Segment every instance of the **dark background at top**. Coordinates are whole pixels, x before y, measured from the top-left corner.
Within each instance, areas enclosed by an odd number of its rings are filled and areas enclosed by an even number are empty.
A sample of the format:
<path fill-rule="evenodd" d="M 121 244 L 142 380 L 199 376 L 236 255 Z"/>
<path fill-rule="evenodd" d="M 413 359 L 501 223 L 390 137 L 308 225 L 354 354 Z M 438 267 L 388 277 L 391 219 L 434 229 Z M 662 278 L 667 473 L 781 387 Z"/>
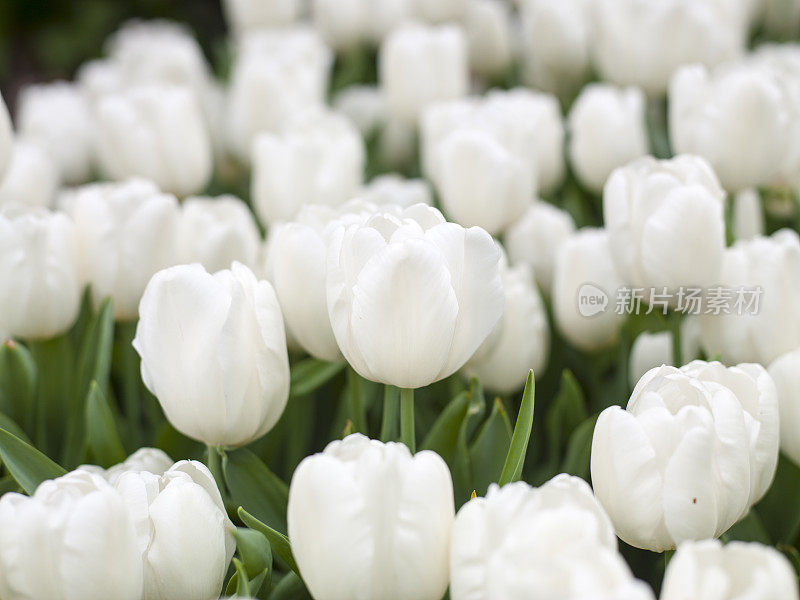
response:
<path fill-rule="evenodd" d="M 104 40 L 125 21 L 132 18 L 163 18 L 181 21 L 192 29 L 208 58 L 213 61 L 216 53 L 221 52 L 226 28 L 219 0 L 0 0 L 0 91 L 12 112 L 18 89 L 27 84 L 55 79 L 71 79 L 77 69 L 85 60 L 102 56 Z"/>

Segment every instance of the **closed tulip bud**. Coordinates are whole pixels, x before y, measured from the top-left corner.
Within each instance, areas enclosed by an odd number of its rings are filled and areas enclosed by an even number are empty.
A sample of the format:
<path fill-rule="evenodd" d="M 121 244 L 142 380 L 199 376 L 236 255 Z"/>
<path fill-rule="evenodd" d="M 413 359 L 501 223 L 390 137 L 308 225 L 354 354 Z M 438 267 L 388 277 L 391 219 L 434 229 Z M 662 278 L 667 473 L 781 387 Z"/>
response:
<path fill-rule="evenodd" d="M 336 93 L 333 98 L 332 104 L 335 111 L 347 117 L 357 128 L 364 138 L 368 138 L 386 124 L 387 116 L 386 102 L 379 88 L 372 85 L 351 85 Z"/>
<path fill-rule="evenodd" d="M 236 34 L 241 34 L 251 30 L 285 27 L 292 24 L 300 16 L 303 3 L 299 0 L 271 0 L 267 2 L 260 0 L 223 0 L 222 4 L 225 16 L 229 26 Z"/>
<path fill-rule="evenodd" d="M 551 291 L 556 258 L 563 243 L 571 237 L 575 230 L 575 223 L 568 212 L 543 201 L 535 201 L 519 219 L 506 230 L 504 237 L 504 243 L 512 264 L 523 263 L 531 266 L 537 283 L 549 295 Z"/>
<path fill-rule="evenodd" d="M 371 27 L 371 3 L 380 3 L 380 0 L 313 0 L 311 4 L 314 26 L 328 45 L 338 51 L 352 50 L 361 44 L 366 42 L 369 36 Z"/>
<path fill-rule="evenodd" d="M 723 288 L 732 290 L 732 309 L 727 313 L 714 314 L 710 312 L 701 315 L 702 344 L 707 356 L 719 355 L 723 361 L 730 363 L 748 361 L 767 365 L 782 354 L 800 347 L 800 306 L 796 300 L 800 295 L 800 239 L 794 230 L 783 229 L 768 237 L 758 237 L 737 242 L 725 251 L 722 267 L 717 284 Z M 743 299 L 739 308 L 735 308 L 740 291 Z"/>
<path fill-rule="evenodd" d="M 14 137 L 11 122 L 8 111 L 2 96 L 0 96 L 0 181 L 1 181 L 8 165 L 12 154 L 13 140 Z"/>
<path fill-rule="evenodd" d="M 631 346 L 629 358 L 628 374 L 630 387 L 634 387 L 644 374 L 653 368 L 663 365 L 682 366 L 674 364 L 673 355 L 673 334 L 669 331 L 664 331 L 653 333 L 645 331 L 638 335 Z M 690 362 L 698 357 L 700 349 L 700 327 L 699 318 L 695 316 L 686 316 L 681 323 L 681 351 L 682 365 Z"/>
<path fill-rule="evenodd" d="M 763 236 L 765 231 L 764 214 L 762 203 L 758 190 L 754 189 L 747 189 L 739 192 L 733 197 L 733 232 L 735 240 L 745 240 L 754 238 L 759 236 Z"/>
<path fill-rule="evenodd" d="M 147 286 L 140 305 L 140 317 L 133 345 L 141 357 L 142 378 L 146 386 L 157 398 L 171 424 L 181 433 L 210 445 L 242 445 L 262 436 L 276 424 L 287 402 L 289 385 L 289 369 L 283 321 L 277 299 L 271 285 L 265 281 L 258 281 L 247 267 L 235 262 L 231 269 L 209 274 L 198 264 L 175 266 L 156 273 Z"/>
<path fill-rule="evenodd" d="M 179 461 L 162 473 L 129 469 L 117 475 L 114 486 L 128 506 L 133 519 L 139 548 L 144 565 L 144 587 L 143 600 L 182 600 L 186 598 L 218 598 L 235 546 L 232 531 L 234 527 L 227 515 L 223 502 L 213 476 L 203 464 L 195 461 Z"/>
<path fill-rule="evenodd" d="M 21 136 L 34 141 L 44 148 L 58 169 L 60 179 L 69 184 L 78 184 L 86 181 L 90 176 L 94 154 L 94 124 L 86 98 L 77 85 L 62 81 L 42 85 L 35 85 L 25 88 L 20 95 L 18 111 L 18 130 Z"/>
<path fill-rule="evenodd" d="M 473 71 L 479 75 L 489 80 L 500 78 L 505 74 L 510 67 L 512 59 L 513 42 L 512 37 L 512 14 L 511 7 L 502 0 L 469 0 L 466 5 L 466 12 L 464 18 L 464 25 L 468 43 L 470 64 Z"/>
<path fill-rule="evenodd" d="M 15 493 L 5 494 L 0 501 L 0 595 L 10 600 L 37 598 L 59 600 L 141 600 L 143 587 L 142 561 L 133 520 L 123 499 L 101 476 L 78 470 L 57 479 L 43 482 L 31 497 Z"/>
<path fill-rule="evenodd" d="M 305 458 L 295 470 L 290 486 L 287 516 L 289 540 L 301 574 L 311 594 L 317 600 L 439 600 L 447 590 L 450 534 L 454 513 L 452 481 L 447 465 L 435 452 L 423 451 L 412 456 L 406 446 L 391 442 L 385 444 L 354 433 L 340 441 L 332 441 L 322 453 Z"/>
<path fill-rule="evenodd" d="M 342 224 L 331 233 L 327 256 L 327 303 L 334 335 L 343 355 L 357 372 L 367 379 L 404 388 L 418 388 L 447 377 L 463 366 L 487 337 L 502 315 L 504 300 L 499 268 L 500 252 L 489 234 L 477 227 L 466 229 L 454 223 L 446 223 L 439 210 L 423 205 L 416 205 L 402 211 L 386 207 L 363 223 Z"/>
<path fill-rule="evenodd" d="M 682 64 L 699 63 L 709 67 L 737 56 L 744 51 L 746 43 L 747 16 L 744 3 L 713 0 L 690 1 L 682 0 L 669 0 L 662 2 L 643 2 L 639 0 L 603 0 L 595 4 L 593 15 L 592 57 L 601 78 L 619 85 L 636 85 L 642 87 L 649 96 L 657 97 L 666 91 L 671 74 Z"/>
<path fill-rule="evenodd" d="M 416 204 L 433 205 L 431 188 L 424 179 L 407 179 L 395 174 L 385 174 L 376 177 L 363 187 L 358 195 L 362 201 L 379 206 L 390 204 L 406 208 Z"/>
<path fill-rule="evenodd" d="M 120 179 L 136 176 L 152 179 L 161 189 L 183 196 L 197 191 L 205 186 L 211 174 L 212 154 L 209 133 L 195 95 L 184 87 L 159 84 L 138 87 L 104 96 L 96 106 L 99 160 L 104 170 L 111 178 Z"/>
<path fill-rule="evenodd" d="M 611 256 L 608 237 L 604 229 L 585 228 L 580 230 L 562 244 L 557 253 L 553 277 L 552 298 L 555 323 L 566 339 L 572 344 L 585 351 L 594 351 L 611 345 L 616 339 L 624 318 L 612 304 L 618 290 L 623 282 L 615 267 Z"/>
<path fill-rule="evenodd" d="M 800 348 L 780 356 L 770 364 L 768 370 L 776 385 L 780 412 L 780 443 L 781 451 L 793 461 L 800 466 Z"/>
<path fill-rule="evenodd" d="M 619 88 L 603 84 L 590 84 L 584 88 L 572 106 L 568 121 L 570 131 L 569 154 L 572 167 L 581 183 L 593 192 L 601 192 L 608 177 L 613 170 L 647 154 L 649 149 L 646 127 L 644 94 L 637 88 Z"/>
<path fill-rule="evenodd" d="M 295 115 L 286 125 L 280 134 L 262 133 L 256 139 L 253 149 L 252 195 L 257 212 L 262 222 L 269 224 L 293 219 L 303 205 L 312 204 L 341 205 L 356 195 L 362 183 L 365 155 L 364 143 L 359 133 L 347 119 L 333 113 L 313 110 Z"/>
<path fill-rule="evenodd" d="M 38 144 L 27 139 L 18 137 L 14 142 L 11 158 L 0 183 L 0 206 L 50 207 L 53 203 L 60 180 L 57 166 L 53 161 L 49 153 Z"/>
<path fill-rule="evenodd" d="M 659 552 L 673 547 L 683 541 L 718 537 L 747 514 L 751 506 L 763 496 L 772 482 L 778 458 L 778 405 L 775 385 L 763 366 L 745 363 L 729 369 L 716 362 L 694 361 L 679 369 L 669 366 L 657 367 L 646 373 L 635 387 L 626 410 L 614 405 L 602 412 L 595 426 L 591 456 L 591 473 L 595 494 L 608 513 L 620 538 L 633 546 Z"/>
<path fill-rule="evenodd" d="M 737 191 L 749 187 L 767 184 L 778 175 L 790 140 L 791 98 L 787 96 L 783 83 L 772 70 L 758 64 L 735 63 L 717 68 L 711 73 L 701 65 L 685 66 L 678 70 L 672 79 L 669 91 L 669 108 L 670 138 L 676 152 L 697 154 L 708 159 L 726 190 Z"/>
<path fill-rule="evenodd" d="M 163 451 L 156 448 L 140 448 L 123 462 L 106 469 L 93 465 L 82 465 L 79 469 L 88 471 L 102 476 L 114 486 L 121 475 L 127 473 L 148 473 L 160 476 L 172 467 L 175 462 Z"/>
<path fill-rule="evenodd" d="M 683 542 L 667 565 L 660 600 L 683 600 L 687 598 L 713 598 L 720 600 L 796 600 L 800 598 L 797 577 L 791 563 L 782 553 L 771 547 L 755 542 L 745 542 L 733 541 L 723 546 L 718 540 L 706 540 L 697 542 Z"/>
<path fill-rule="evenodd" d="M 675 290 L 680 287 L 706 287 L 717 284 L 725 246 L 723 207 L 725 195 L 712 169 L 704 159 L 687 154 L 668 160 L 657 160 L 651 157 L 644 157 L 614 171 L 606 183 L 603 193 L 603 215 L 615 263 L 625 282 L 634 287 Z"/>
<path fill-rule="evenodd" d="M 74 322 L 78 313 L 82 288 L 79 276 L 75 227 L 71 219 L 64 214 L 40 209 L 25 210 L 16 208 L 8 208 L 0 212 L 0 280 L 3 284 L 0 288 L 0 331 L 12 336 L 30 339 L 50 338 L 66 331 Z"/>
<path fill-rule="evenodd" d="M 64 193 L 60 200 L 62 206 L 74 219 L 78 235 L 79 264 L 84 281 L 90 284 L 94 300 L 97 305 L 107 296 L 113 299 L 115 320 L 132 320 L 137 318 L 139 303 L 148 281 L 157 271 L 176 263 L 175 241 L 179 210 L 175 196 L 161 193 L 153 183 L 145 180 L 134 179 L 120 183 L 103 183 L 86 185 Z"/>
<path fill-rule="evenodd" d="M 495 392 L 504 394 L 516 391 L 524 386 L 528 373 L 532 369 L 537 376 L 544 372 L 549 354 L 550 336 L 546 312 L 538 289 L 534 283 L 530 268 L 526 265 L 519 265 L 513 268 L 505 266 L 501 271 L 505 302 L 504 314 L 492 333 L 468 362 L 464 370 L 471 376 L 476 376 L 484 387 Z"/>
<path fill-rule="evenodd" d="M 485 498 L 474 498 L 460 509 L 454 521 L 450 554 L 451 583 L 449 596 L 454 600 L 534 599 L 569 600 L 586 597 L 601 600 L 652 600 L 652 594 L 644 583 L 636 581 L 617 550 L 616 538 L 608 518 L 586 482 L 579 478 L 561 474 L 536 489 L 523 482 L 510 483 L 502 487 L 492 484 Z"/>
<path fill-rule="evenodd" d="M 239 41 L 232 69 L 226 112 L 226 127 L 229 147 L 239 160 L 249 164 L 254 139 L 262 131 L 277 132 L 293 113 L 324 106 L 333 56 L 330 50 L 312 29 L 300 27 L 284 30 L 267 30 L 250 32 Z"/>
<path fill-rule="evenodd" d="M 183 202 L 177 228 L 177 262 L 185 264 L 199 262 L 210 273 L 229 268 L 233 262 L 237 261 L 251 268 L 256 265 L 261 245 L 260 235 L 253 215 L 243 201 L 231 195 L 224 195 L 216 198 L 206 197 L 191 197 Z"/>
<path fill-rule="evenodd" d="M 412 124 L 416 122 L 424 107 L 433 102 L 457 98 L 466 94 L 468 86 L 468 56 L 466 40 L 461 28 L 451 25 L 428 27 L 417 25 L 406 25 L 397 28 L 387 36 L 380 48 L 378 63 L 380 83 L 386 97 L 389 113 L 398 119 Z M 425 65 L 424 69 L 419 68 L 421 64 Z"/>
<path fill-rule="evenodd" d="M 590 75 L 590 45 L 592 25 L 591 4 L 586 0 L 520 0 L 520 10 L 523 74 L 525 81 L 537 88 L 567 99 L 577 92 Z"/>

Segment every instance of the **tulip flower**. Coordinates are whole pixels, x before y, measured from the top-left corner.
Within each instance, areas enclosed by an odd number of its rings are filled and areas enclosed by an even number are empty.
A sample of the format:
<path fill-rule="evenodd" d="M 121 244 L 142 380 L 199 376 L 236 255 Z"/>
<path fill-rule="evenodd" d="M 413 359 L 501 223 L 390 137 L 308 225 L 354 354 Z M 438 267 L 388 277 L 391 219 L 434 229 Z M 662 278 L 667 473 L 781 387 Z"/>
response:
<path fill-rule="evenodd" d="M 351 85 L 335 93 L 331 102 L 333 108 L 336 112 L 348 117 L 361 133 L 363 137 L 367 138 L 386 125 L 387 117 L 387 110 L 385 100 L 379 88 L 374 85 Z"/>
<path fill-rule="evenodd" d="M 235 33 L 240 34 L 253 30 L 285 27 L 291 24 L 300 16 L 303 4 L 300 0 L 273 0 L 266 2 L 259 0 L 223 0 L 222 4 L 228 25 Z"/>
<path fill-rule="evenodd" d="M 652 369 L 639 380 L 625 410 L 615 405 L 602 412 L 595 426 L 591 456 L 591 474 L 595 493 L 609 515 L 620 539 L 634 546 L 658 552 L 673 548 L 682 541 L 717 537 L 746 515 L 752 505 L 765 494 L 774 477 L 778 452 L 778 404 L 775 384 L 762 366 L 745 363 L 729 369 L 716 362 L 694 361 L 681 368 L 663 366 Z"/>
<path fill-rule="evenodd" d="M 473 498 L 458 511 L 453 527 L 450 555 L 450 597 L 454 600 L 493 600 L 499 598 L 511 600 L 572 600 L 578 598 L 652 600 L 653 596 L 646 584 L 635 580 L 619 553 L 611 523 L 586 482 L 579 478 L 561 474 L 536 489 L 523 482 L 510 483 L 502 487 L 492 483 L 485 498 Z"/>
<path fill-rule="evenodd" d="M 287 516 L 289 540 L 304 582 L 315 600 L 439 600 L 447 590 L 450 531 L 454 515 L 453 489 L 449 468 L 437 453 L 425 450 L 413 456 L 404 445 L 391 442 L 385 444 L 353 433 L 343 440 L 330 442 L 322 453 L 305 458 L 295 471 L 290 485 Z"/>
<path fill-rule="evenodd" d="M 760 196 L 757 189 L 745 189 L 735 194 L 733 198 L 733 222 L 732 226 L 735 241 L 742 240 L 751 239 L 759 236 L 763 236 L 765 232 L 764 213 Z"/>
<path fill-rule="evenodd" d="M 501 0 L 469 0 L 466 4 L 464 23 L 467 40 L 470 66 L 476 74 L 490 81 L 502 77 L 510 67 L 514 52 L 513 22 L 511 6 Z"/>
<path fill-rule="evenodd" d="M 431 188 L 424 179 L 407 179 L 395 174 L 385 174 L 376 177 L 362 187 L 358 197 L 363 201 L 378 206 L 391 204 L 405 208 L 418 204 L 433 205 Z"/>
<path fill-rule="evenodd" d="M 782 553 L 771 547 L 755 542 L 750 543 L 734 541 L 724 545 L 714 539 L 695 542 L 688 541 L 681 544 L 667 566 L 661 593 L 661 600 L 683 600 L 687 598 L 713 598 L 717 600 L 798 600 L 800 595 L 796 573 L 790 562 Z"/>
<path fill-rule="evenodd" d="M 24 209 L 11 207 L 0 211 L 0 280 L 3 284 L 0 288 L 0 331 L 12 336 L 30 339 L 43 339 L 53 337 L 66 331 L 74 322 L 78 314 L 82 287 L 80 281 L 75 226 L 70 218 L 64 214 L 43 209 Z"/>
<path fill-rule="evenodd" d="M 768 371 L 775 383 L 778 397 L 780 417 L 780 443 L 781 451 L 795 463 L 800 465 L 800 406 L 800 347 L 780 356 L 769 365 Z"/>
<path fill-rule="evenodd" d="M 671 331 L 661 331 L 654 333 L 644 331 L 637 336 L 630 349 L 628 371 L 629 383 L 632 389 L 645 373 L 651 369 L 663 365 L 680 366 L 674 364 L 673 345 L 673 336 Z M 697 359 L 700 352 L 700 326 L 699 319 L 693 315 L 683 319 L 680 324 L 681 331 L 680 336 L 682 365 Z"/>
<path fill-rule="evenodd" d="M 141 600 L 143 588 L 143 567 L 133 518 L 121 496 L 101 476 L 78 470 L 54 480 L 43 482 L 31 497 L 9 492 L 0 499 L 0 594 L 4 599 L 43 598 L 55 600 Z"/>
<path fill-rule="evenodd" d="M 378 42 L 399 22 L 409 16 L 410 8 L 407 3 L 394 0 L 313 0 L 311 8 L 313 24 L 324 40 L 337 51 L 348 52 L 358 51 L 358 46 L 373 42 Z"/>
<path fill-rule="evenodd" d="M 159 476 L 163 474 L 173 466 L 174 462 L 164 451 L 156 448 L 140 448 L 123 462 L 106 469 L 93 465 L 82 465 L 78 468 L 101 476 L 114 485 L 123 473 L 140 473 L 145 472 Z"/>
<path fill-rule="evenodd" d="M 60 181 L 58 167 L 53 161 L 50 155 L 42 146 L 25 138 L 17 137 L 13 144 L 12 155 L 0 184 L 0 206 L 51 207 Z"/>
<path fill-rule="evenodd" d="M 176 262 L 175 242 L 179 210 L 177 201 L 173 195 L 161 193 L 152 182 L 140 179 L 134 179 L 123 182 L 91 184 L 66 191 L 60 199 L 61 204 L 74 219 L 78 236 L 79 263 L 84 281 L 90 284 L 94 300 L 97 305 L 106 297 L 113 297 L 115 319 L 120 321 L 137 319 L 140 299 L 150 278 L 158 271 Z"/>
<path fill-rule="evenodd" d="M 221 445 L 239 446 L 261 437 L 275 425 L 288 401 L 289 369 L 283 321 L 277 299 L 271 285 L 265 281 L 258 281 L 247 267 L 235 262 L 230 269 L 210 275 L 198 264 L 176 266 L 157 272 L 148 284 L 140 304 L 140 317 L 133 345 L 141 357 L 141 370 L 144 383 L 157 398 L 168 420 L 181 433 L 212 446 Z"/>

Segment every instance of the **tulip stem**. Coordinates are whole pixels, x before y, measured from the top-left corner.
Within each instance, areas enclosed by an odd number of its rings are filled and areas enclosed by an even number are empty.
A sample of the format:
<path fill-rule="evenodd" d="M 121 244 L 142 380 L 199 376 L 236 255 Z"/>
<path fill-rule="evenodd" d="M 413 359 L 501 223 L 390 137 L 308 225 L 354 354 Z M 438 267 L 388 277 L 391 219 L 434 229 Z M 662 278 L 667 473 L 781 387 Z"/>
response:
<path fill-rule="evenodd" d="M 675 312 L 672 317 L 671 322 L 672 359 L 673 366 L 679 367 L 683 366 L 681 333 L 682 312 Z"/>
<path fill-rule="evenodd" d="M 367 434 L 365 408 L 363 402 L 360 376 L 352 368 L 348 368 L 348 383 L 350 395 L 350 407 L 351 419 L 355 431 L 360 433 Z"/>
<path fill-rule="evenodd" d="M 401 431 L 401 441 L 408 447 L 413 455 L 416 451 L 414 412 L 414 388 L 402 388 L 400 392 Z"/>
<path fill-rule="evenodd" d="M 397 430 L 396 426 L 397 422 L 399 396 L 397 387 L 389 385 L 385 385 L 384 390 L 383 411 L 380 438 L 384 442 L 393 440 L 397 438 Z"/>
<path fill-rule="evenodd" d="M 213 476 L 221 495 L 224 495 L 225 486 L 224 485 L 224 479 L 221 462 L 221 455 L 216 446 L 209 445 L 207 448 L 207 465 L 210 471 Z"/>

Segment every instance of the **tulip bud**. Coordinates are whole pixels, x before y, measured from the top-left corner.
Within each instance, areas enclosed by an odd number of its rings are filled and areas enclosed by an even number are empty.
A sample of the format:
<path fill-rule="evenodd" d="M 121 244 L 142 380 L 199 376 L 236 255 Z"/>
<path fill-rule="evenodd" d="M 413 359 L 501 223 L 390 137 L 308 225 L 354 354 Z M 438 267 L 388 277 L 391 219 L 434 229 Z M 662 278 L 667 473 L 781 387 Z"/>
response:
<path fill-rule="evenodd" d="M 566 339 L 572 344 L 585 351 L 592 351 L 611 345 L 616 339 L 624 318 L 613 305 L 617 290 L 622 286 L 622 281 L 614 265 L 610 251 L 608 237 L 604 229 L 583 228 L 563 243 L 557 253 L 553 278 L 552 299 L 555 322 Z"/>
<path fill-rule="evenodd" d="M 327 44 L 337 51 L 353 50 L 368 39 L 371 27 L 371 3 L 380 3 L 380 0 L 313 0 L 311 4 L 312 9 L 313 23 L 316 29 Z"/>
<path fill-rule="evenodd" d="M 800 296 L 800 239 L 795 231 L 783 229 L 768 237 L 758 237 L 737 242 L 725 251 L 721 270 L 717 284 L 723 289 L 731 290 L 734 305 L 741 290 L 750 290 L 749 296 L 742 293 L 744 300 L 742 309 L 716 313 L 708 312 L 701 316 L 702 344 L 707 356 L 719 355 L 724 362 L 751 361 L 767 365 L 782 354 L 800 347 L 800 306 L 797 301 Z"/>
<path fill-rule="evenodd" d="M 343 440 L 330 442 L 323 452 L 304 459 L 294 472 L 290 486 L 287 516 L 289 538 L 301 575 L 311 594 L 317 600 L 439 600 L 445 593 L 448 583 L 448 555 L 454 510 L 452 483 L 448 467 L 438 454 L 431 451 L 422 451 L 412 456 L 407 447 L 398 443 L 382 443 L 359 434 L 352 434 Z"/>
<path fill-rule="evenodd" d="M 344 115 L 355 125 L 365 139 L 374 134 L 385 125 L 387 118 L 386 102 L 379 88 L 372 85 L 351 85 L 336 93 L 333 98 L 332 104 L 335 111 Z"/>
<path fill-rule="evenodd" d="M 780 356 L 770 364 L 768 370 L 776 385 L 780 412 L 780 443 L 781 451 L 793 461 L 800 466 L 800 348 Z"/>
<path fill-rule="evenodd" d="M 561 474 L 536 489 L 521 481 L 503 486 L 491 485 L 485 498 L 473 498 L 458 511 L 453 527 L 450 555 L 451 582 L 450 597 L 454 600 L 519 600 L 535 598 L 560 599 L 583 598 L 641 600 L 652 600 L 652 594 L 644 583 L 635 580 L 619 553 L 611 523 L 586 482 L 579 478 Z"/>
<path fill-rule="evenodd" d="M 89 178 L 93 160 L 94 125 L 86 98 L 77 85 L 62 81 L 42 85 L 33 85 L 24 89 L 20 95 L 18 113 L 18 128 L 20 135 L 35 142 L 45 150 L 58 169 L 59 178 L 70 184 L 82 183 Z"/>
<path fill-rule="evenodd" d="M 9 492 L 0 498 L 0 595 L 11 600 L 25 598 L 45 598 L 55 600 L 106 600 L 110 597 L 121 600 L 140 600 L 142 596 L 142 561 L 133 520 L 122 498 L 102 477 L 78 470 L 57 479 L 43 482 L 31 497 Z"/>
<path fill-rule="evenodd" d="M 362 182 L 365 157 L 364 142 L 355 127 L 345 118 L 330 112 L 315 111 L 296 114 L 285 126 L 280 134 L 262 133 L 256 138 L 253 148 L 253 164 L 252 195 L 257 212 L 262 222 L 269 224 L 293 219 L 304 204 L 325 204 L 331 206 L 339 206 L 356 195 Z"/>
<path fill-rule="evenodd" d="M 401 211 L 386 206 L 363 223 L 341 224 L 331 234 L 327 256 L 327 305 L 333 331 L 340 350 L 354 369 L 366 379 L 405 388 L 418 388 L 447 377 L 463 366 L 490 333 L 503 313 L 503 295 L 499 267 L 500 253 L 491 237 L 482 229 L 475 227 L 468 229 L 445 221 L 440 212 L 424 205 L 416 205 Z"/>
<path fill-rule="evenodd" d="M 224 195 L 217 198 L 205 197 L 191 197 L 183 202 L 177 228 L 177 262 L 183 264 L 198 262 L 210 273 L 229 268 L 233 262 L 237 261 L 251 268 L 255 266 L 258 258 L 261 242 L 260 235 L 254 217 L 245 203 L 232 195 Z"/>
<path fill-rule="evenodd" d="M 175 239 L 179 208 L 174 196 L 161 193 L 151 181 L 133 179 L 125 182 L 90 184 L 65 192 L 60 201 L 62 206 L 74 219 L 78 235 L 78 254 L 83 280 L 90 285 L 95 304 L 110 296 L 114 302 L 114 314 L 116 321 L 137 319 L 139 303 L 148 281 L 157 271 L 175 263 Z"/>
<path fill-rule="evenodd" d="M 406 25 L 397 28 L 387 36 L 380 48 L 378 62 L 380 84 L 386 96 L 389 113 L 397 119 L 415 124 L 423 108 L 432 102 L 452 99 L 466 94 L 468 86 L 468 61 L 466 40 L 462 30 L 455 26 L 426 27 L 418 25 Z"/>
<path fill-rule="evenodd" d="M 419 204 L 433 205 L 430 187 L 425 179 L 405 179 L 398 175 L 389 173 L 375 177 L 360 190 L 359 197 L 362 201 L 379 206 L 392 204 L 404 208 Z"/>
<path fill-rule="evenodd" d="M 765 231 L 764 214 L 762 203 L 758 190 L 754 189 L 745 189 L 735 194 L 733 200 L 733 235 L 736 240 L 745 240 L 754 238 L 759 236 L 763 236 Z"/>
<path fill-rule="evenodd" d="M 717 284 L 725 246 L 723 207 L 725 195 L 712 169 L 704 159 L 686 154 L 667 160 L 656 160 L 648 155 L 612 172 L 603 190 L 603 214 L 614 260 L 626 283 L 634 287 L 675 290 L 680 287 L 706 287 Z"/>
<path fill-rule="evenodd" d="M 244 36 L 237 45 L 228 94 L 226 126 L 229 146 L 239 160 L 249 164 L 254 138 L 262 131 L 277 132 L 292 114 L 324 106 L 330 70 L 333 58 L 330 50 L 313 30 L 301 27 L 284 30 L 255 31 Z"/>
<path fill-rule="evenodd" d="M 718 540 L 705 540 L 697 542 L 688 541 L 681 544 L 667 566 L 661 593 L 661 600 L 683 600 L 688 598 L 715 598 L 721 600 L 736 600 L 745 598 L 755 600 L 798 600 L 800 596 L 796 574 L 789 560 L 774 548 L 755 542 L 750 543 L 734 541 L 723 546 Z"/>
<path fill-rule="evenodd" d="M 504 265 L 501 272 L 505 303 L 504 313 L 494 330 L 466 365 L 465 369 L 469 376 L 476 376 L 484 387 L 495 392 L 505 394 L 520 390 L 524 385 L 531 368 L 537 376 L 544 372 L 549 353 L 550 338 L 546 312 L 539 292 L 533 280 L 530 268 L 526 264 L 511 268 Z"/>
<path fill-rule="evenodd" d="M 439 0 L 435 3 L 428 0 L 408 0 L 410 3 L 411 15 L 417 19 L 426 23 L 437 24 L 453 21 L 457 22 L 461 20 L 464 14 L 466 8 L 467 0 Z"/>
<path fill-rule="evenodd" d="M 13 133 L 11 122 L 8 111 L 2 96 L 0 96 L 0 180 L 1 182 L 11 158 L 14 134 Z"/>
<path fill-rule="evenodd" d="M 274 426 L 286 405 L 289 387 L 289 370 L 283 321 L 273 288 L 267 281 L 258 281 L 248 267 L 234 262 L 231 269 L 209 274 L 198 264 L 175 266 L 156 273 L 148 284 L 140 304 L 140 318 L 133 343 L 142 360 L 141 367 L 143 382 L 158 400 L 168 420 L 181 433 L 210 445 L 242 445 L 262 436 Z"/>
<path fill-rule="evenodd" d="M 648 154 L 648 142 L 645 119 L 645 95 L 637 88 L 618 88 L 603 84 L 590 84 L 583 89 L 571 108 L 568 121 L 570 131 L 569 154 L 572 167 L 581 183 L 593 192 L 601 192 L 608 177 L 613 170 L 633 160 Z"/>
<path fill-rule="evenodd" d="M 31 207 L 51 207 L 59 184 L 58 168 L 49 155 L 40 145 L 25 138 L 17 137 L 13 144 L 11 157 L 0 185 L 0 206 L 8 206 L 15 205 Z"/>
<path fill-rule="evenodd" d="M 659 552 L 673 547 L 682 541 L 718 537 L 747 514 L 751 506 L 763 496 L 772 482 L 778 458 L 778 406 L 775 385 L 763 366 L 745 363 L 729 369 L 716 362 L 694 361 L 681 368 L 663 366 L 652 369 L 637 384 L 625 409 L 613 405 L 602 412 L 595 426 L 591 457 L 591 473 L 595 494 L 608 513 L 620 538 L 633 546 Z"/>
<path fill-rule="evenodd" d="M 547 294 L 551 293 L 555 261 L 562 244 L 571 237 L 575 230 L 574 221 L 568 212 L 543 201 L 537 201 L 513 224 L 505 231 L 504 242 L 512 264 L 523 263 L 530 265 L 537 282 Z"/>
<path fill-rule="evenodd" d="M 512 17 L 511 7 L 504 0 L 467 0 L 464 21 L 464 25 L 468 43 L 470 65 L 475 73 L 489 80 L 500 78 L 507 72 L 510 67 L 512 59 Z"/>
<path fill-rule="evenodd" d="M 0 280 L 3 284 L 0 288 L 0 331 L 12 336 L 30 339 L 50 338 L 66 331 L 74 322 L 78 313 L 82 288 L 79 278 L 75 227 L 71 219 L 62 213 L 38 209 L 8 208 L 0 212 Z"/>
<path fill-rule="evenodd" d="M 271 0 L 267 2 L 260 0 L 223 0 L 222 4 L 229 27 L 237 34 L 242 34 L 252 30 L 263 30 L 269 28 L 279 28 L 291 25 L 301 14 L 303 2 L 299 0 Z"/>
<path fill-rule="evenodd" d="M 628 373 L 630 387 L 634 387 L 644 374 L 651 369 L 663 365 L 680 366 L 673 363 L 673 334 L 669 331 L 662 331 L 654 333 L 644 331 L 637 336 L 632 345 L 630 351 Z M 686 316 L 681 323 L 681 351 L 682 365 L 690 362 L 698 357 L 700 349 L 700 326 L 699 319 L 694 316 Z"/>
<path fill-rule="evenodd" d="M 138 474 L 144 472 L 160 476 L 172 467 L 175 462 L 163 451 L 156 448 L 141 448 L 132 454 L 123 462 L 106 469 L 93 465 L 81 465 L 79 469 L 88 471 L 102 476 L 114 486 L 118 480 L 124 473 L 134 473 Z"/>

